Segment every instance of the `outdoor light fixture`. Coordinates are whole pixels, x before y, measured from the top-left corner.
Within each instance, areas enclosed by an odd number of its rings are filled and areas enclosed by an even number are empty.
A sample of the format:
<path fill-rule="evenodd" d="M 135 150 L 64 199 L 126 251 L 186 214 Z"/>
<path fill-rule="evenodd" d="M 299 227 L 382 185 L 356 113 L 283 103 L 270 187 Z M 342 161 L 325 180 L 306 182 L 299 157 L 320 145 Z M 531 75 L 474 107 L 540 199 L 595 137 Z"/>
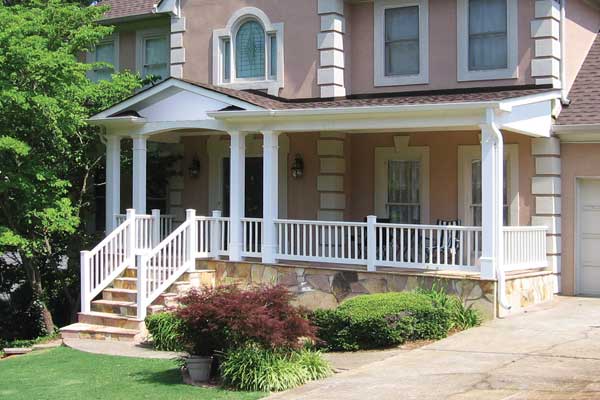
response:
<path fill-rule="evenodd" d="M 303 176 L 304 168 L 304 163 L 301 155 L 300 154 L 296 154 L 295 158 L 292 164 L 291 170 L 292 176 L 294 179 L 298 179 L 302 177 Z"/>
<path fill-rule="evenodd" d="M 200 162 L 197 156 L 194 156 L 194 157 L 189 168 L 188 169 L 189 175 L 190 177 L 195 179 L 199 176 L 200 170 Z"/>

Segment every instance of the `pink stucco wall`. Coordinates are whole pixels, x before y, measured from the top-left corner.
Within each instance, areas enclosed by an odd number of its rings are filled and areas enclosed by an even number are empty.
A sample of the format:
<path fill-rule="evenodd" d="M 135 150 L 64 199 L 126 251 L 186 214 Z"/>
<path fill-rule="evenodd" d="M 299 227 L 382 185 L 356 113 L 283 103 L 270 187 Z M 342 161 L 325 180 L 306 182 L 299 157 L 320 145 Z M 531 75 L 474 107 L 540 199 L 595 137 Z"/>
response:
<path fill-rule="evenodd" d="M 351 75 L 351 93 L 359 93 L 424 90 L 484 86 L 503 86 L 534 83 L 531 77 L 531 61 L 533 45 L 533 41 L 530 36 L 530 23 L 534 16 L 534 0 L 519 0 L 519 42 L 518 57 L 519 78 L 505 80 L 457 82 L 457 2 L 446 0 L 429 0 L 429 7 L 429 84 L 425 85 L 396 86 L 388 87 L 374 87 L 373 61 L 374 56 L 373 43 L 373 3 L 367 2 L 356 3 L 351 6 L 348 24 L 351 26 L 351 62 L 348 69 Z"/>
<path fill-rule="evenodd" d="M 316 72 L 319 60 L 319 55 L 317 49 L 317 35 L 320 30 L 320 20 L 317 14 L 317 0 L 210 0 L 202 1 L 182 0 L 183 13 L 186 17 L 187 30 L 184 36 L 184 45 L 186 49 L 186 63 L 184 69 L 184 78 L 202 82 L 212 82 L 212 34 L 214 29 L 224 28 L 233 13 L 242 7 L 257 7 L 267 14 L 272 23 L 284 22 L 285 60 L 285 86 L 280 95 L 284 97 L 319 97 L 319 92 L 316 83 Z"/>
<path fill-rule="evenodd" d="M 567 15 L 566 32 L 566 64 L 567 88 L 570 89 L 585 59 L 587 54 L 593 43 L 600 28 L 600 12 L 583 0 L 570 0 L 567 2 L 566 17 Z"/>
<path fill-rule="evenodd" d="M 568 295 L 573 295 L 575 290 L 575 262 L 576 210 L 577 206 L 576 191 L 576 182 L 578 177 L 600 177 L 600 144 L 561 144 L 561 150 L 562 172 L 562 189 L 561 193 L 562 207 L 561 215 L 562 215 L 561 225 L 562 231 L 562 270 L 561 274 L 562 282 L 562 293 Z"/>

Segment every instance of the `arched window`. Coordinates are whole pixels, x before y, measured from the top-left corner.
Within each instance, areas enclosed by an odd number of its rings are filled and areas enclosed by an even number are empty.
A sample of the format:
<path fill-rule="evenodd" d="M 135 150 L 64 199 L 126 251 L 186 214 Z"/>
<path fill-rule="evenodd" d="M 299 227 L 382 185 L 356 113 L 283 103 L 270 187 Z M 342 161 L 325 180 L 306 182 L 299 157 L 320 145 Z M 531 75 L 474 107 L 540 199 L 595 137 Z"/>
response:
<path fill-rule="evenodd" d="M 235 60 L 236 64 L 236 78 L 264 78 L 265 74 L 265 32 L 261 24 L 253 20 L 249 20 L 241 25 L 238 30 L 235 38 L 236 52 Z"/>

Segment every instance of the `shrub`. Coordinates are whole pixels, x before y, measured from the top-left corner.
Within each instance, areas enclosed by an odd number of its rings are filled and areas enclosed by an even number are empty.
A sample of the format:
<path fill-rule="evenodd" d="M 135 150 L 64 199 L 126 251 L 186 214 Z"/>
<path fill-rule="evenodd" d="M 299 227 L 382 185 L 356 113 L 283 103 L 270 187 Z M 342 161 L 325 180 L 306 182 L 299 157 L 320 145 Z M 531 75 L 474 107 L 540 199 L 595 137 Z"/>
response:
<path fill-rule="evenodd" d="M 258 287 L 248 290 L 243 290 L 235 286 L 230 285 L 205 290 L 201 292 L 193 290 L 180 299 L 182 306 L 176 313 L 183 321 L 183 336 L 192 354 L 210 356 L 216 351 L 224 351 L 231 348 L 240 348 L 249 343 L 254 343 L 263 348 L 297 348 L 301 346 L 300 338 L 314 339 L 314 329 L 304 315 L 302 310 L 289 304 L 293 295 L 282 286 L 266 287 Z"/>
<path fill-rule="evenodd" d="M 467 307 L 461 299 L 457 296 L 447 294 L 443 288 L 435 284 L 434 284 L 431 290 L 424 290 L 420 289 L 417 291 L 431 298 L 436 305 L 447 309 L 451 317 L 451 329 L 464 330 L 481 324 L 482 319 L 478 311 L 469 306 Z"/>
<path fill-rule="evenodd" d="M 152 314 L 146 317 L 145 322 L 146 327 L 153 340 L 153 345 L 157 350 L 168 351 L 182 351 L 183 349 L 182 335 L 183 331 L 183 320 L 171 312 L 162 312 L 160 313 Z"/>
<path fill-rule="evenodd" d="M 331 374 L 331 369 L 328 363 L 324 360 L 319 352 L 308 350 L 302 350 L 286 351 L 261 348 L 255 344 L 238 349 L 231 350 L 226 353 L 220 366 L 221 377 L 225 385 L 241 390 L 266 392 L 286 390 L 303 384 L 311 380 L 323 378 Z"/>
<path fill-rule="evenodd" d="M 342 303 L 336 310 L 328 311 L 318 310 L 311 315 L 312 322 L 317 326 L 317 335 L 327 349 L 332 350 L 352 351 L 360 349 L 382 348 L 401 344 L 408 340 L 427 339 L 437 339 L 445 337 L 452 326 L 450 312 L 446 309 L 437 305 L 425 294 L 413 292 L 402 292 L 365 295 L 356 297 Z"/>

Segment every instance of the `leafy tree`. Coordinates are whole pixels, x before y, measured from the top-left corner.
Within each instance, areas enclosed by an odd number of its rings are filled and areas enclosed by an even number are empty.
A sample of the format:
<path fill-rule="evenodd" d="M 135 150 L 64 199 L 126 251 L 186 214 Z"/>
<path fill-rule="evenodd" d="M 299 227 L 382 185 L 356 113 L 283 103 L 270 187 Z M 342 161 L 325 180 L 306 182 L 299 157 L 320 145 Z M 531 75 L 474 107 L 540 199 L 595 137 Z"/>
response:
<path fill-rule="evenodd" d="M 54 322 L 48 307 L 48 302 L 66 300 L 73 309 L 78 309 L 78 252 L 91 238 L 86 234 L 82 223 L 90 211 L 90 189 L 93 176 L 102 164 L 104 150 L 96 129 L 87 126 L 86 121 L 89 116 L 125 98 L 141 85 L 139 76 L 128 73 L 114 74 L 111 81 L 92 82 L 86 77 L 91 65 L 82 62 L 82 56 L 114 29 L 96 23 L 105 11 L 106 7 L 86 7 L 74 2 L 55 0 L 31 0 L 0 4 L 0 134 L 0 249 L 2 269 L 17 269 L 24 272 L 25 283 L 31 286 L 34 298 L 41 299 L 45 329 L 54 330 Z"/>

